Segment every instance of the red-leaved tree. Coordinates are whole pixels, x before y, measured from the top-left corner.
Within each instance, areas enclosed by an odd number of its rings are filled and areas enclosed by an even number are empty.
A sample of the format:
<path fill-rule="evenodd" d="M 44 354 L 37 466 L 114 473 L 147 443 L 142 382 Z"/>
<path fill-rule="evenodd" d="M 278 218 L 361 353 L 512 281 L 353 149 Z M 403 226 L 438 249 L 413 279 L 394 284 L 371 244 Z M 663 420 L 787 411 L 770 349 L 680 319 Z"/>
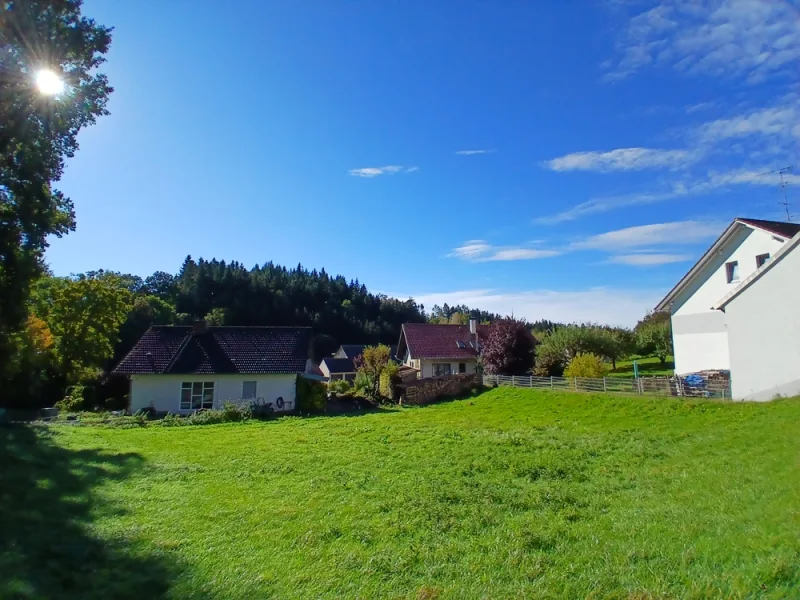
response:
<path fill-rule="evenodd" d="M 503 319 L 492 322 L 482 349 L 481 358 L 484 369 L 490 374 L 507 375 L 517 375 L 524 374 L 532 368 L 534 363 L 534 351 L 535 341 L 527 325 L 522 322 L 512 319 Z"/>

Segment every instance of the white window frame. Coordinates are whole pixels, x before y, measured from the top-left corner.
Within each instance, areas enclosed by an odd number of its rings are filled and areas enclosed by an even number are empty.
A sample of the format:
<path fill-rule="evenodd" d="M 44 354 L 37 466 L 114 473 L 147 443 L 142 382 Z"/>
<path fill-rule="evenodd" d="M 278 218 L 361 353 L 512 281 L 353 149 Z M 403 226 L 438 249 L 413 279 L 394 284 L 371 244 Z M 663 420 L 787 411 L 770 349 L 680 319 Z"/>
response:
<path fill-rule="evenodd" d="M 190 410 L 213 409 L 214 405 L 214 398 L 215 388 L 214 381 L 182 381 L 179 399 L 179 406 L 180 410 Z M 184 401 L 184 391 L 189 390 L 189 395 L 188 406 Z M 199 407 L 193 407 L 195 397 L 200 399 Z M 206 400 L 206 391 L 211 391 L 210 400 Z M 200 386 L 200 392 L 196 393 L 195 389 L 196 384 Z"/>
<path fill-rule="evenodd" d="M 433 375 L 435 377 L 452 375 L 452 367 L 451 363 L 432 363 Z M 437 367 L 439 367 L 441 371 L 448 371 L 445 373 L 437 373 Z"/>
<path fill-rule="evenodd" d="M 257 380 L 243 380 L 242 383 L 242 390 L 241 399 L 246 400 L 255 400 L 258 396 L 257 391 L 258 393 L 258 384 Z M 249 396 L 246 395 L 245 390 L 245 384 L 252 384 L 253 393 Z"/>
<path fill-rule="evenodd" d="M 726 278 L 728 283 L 735 283 L 740 280 L 739 273 L 739 265 L 738 261 L 730 261 L 725 264 L 726 270 Z"/>

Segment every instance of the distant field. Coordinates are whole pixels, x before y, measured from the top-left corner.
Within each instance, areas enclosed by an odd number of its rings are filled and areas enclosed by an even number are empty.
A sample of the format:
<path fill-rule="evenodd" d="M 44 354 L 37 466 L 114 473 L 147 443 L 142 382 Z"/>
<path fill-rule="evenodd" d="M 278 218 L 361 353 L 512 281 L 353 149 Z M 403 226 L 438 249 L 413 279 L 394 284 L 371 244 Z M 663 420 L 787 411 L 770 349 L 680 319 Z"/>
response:
<path fill-rule="evenodd" d="M 658 358 L 653 357 L 641 358 L 636 359 L 639 369 L 640 376 L 670 376 L 674 375 L 674 357 L 668 356 L 666 364 L 662 366 Z M 617 368 L 610 372 L 608 376 L 619 377 L 634 377 L 633 360 L 627 360 L 625 361 L 617 361 Z"/>
<path fill-rule="evenodd" d="M 763 404 L 709 403 L 499 388 L 468 400 L 347 417 L 286 418 L 272 422 L 177 428 L 115 429 L 60 426 L 42 430 L 0 428 L 0 597 L 5 598 L 642 598 L 797 598 L 800 587 L 800 399 Z"/>

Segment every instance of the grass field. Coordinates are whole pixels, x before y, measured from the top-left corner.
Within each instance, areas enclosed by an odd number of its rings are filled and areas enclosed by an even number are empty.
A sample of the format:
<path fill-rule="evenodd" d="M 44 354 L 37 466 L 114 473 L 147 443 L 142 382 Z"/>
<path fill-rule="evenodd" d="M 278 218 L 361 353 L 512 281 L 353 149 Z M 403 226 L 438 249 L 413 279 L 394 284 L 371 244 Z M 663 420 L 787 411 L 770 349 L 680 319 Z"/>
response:
<path fill-rule="evenodd" d="M 673 357 L 669 356 L 665 365 L 662 366 L 660 360 L 655 357 L 636 358 L 638 364 L 640 376 L 644 377 L 655 376 L 670 376 L 674 375 L 674 361 Z M 634 377 L 633 360 L 625 360 L 623 361 L 617 361 L 617 368 L 610 372 L 608 376 L 619 377 Z"/>
<path fill-rule="evenodd" d="M 600 396 L 499 388 L 468 400 L 347 417 L 287 418 L 271 422 L 176 428 L 110 429 L 90 427 L 0 428 L 0 597 L 75 598 L 726 598 L 791 598 L 800 590 L 800 400 L 785 400 L 767 404 L 733 404 Z"/>

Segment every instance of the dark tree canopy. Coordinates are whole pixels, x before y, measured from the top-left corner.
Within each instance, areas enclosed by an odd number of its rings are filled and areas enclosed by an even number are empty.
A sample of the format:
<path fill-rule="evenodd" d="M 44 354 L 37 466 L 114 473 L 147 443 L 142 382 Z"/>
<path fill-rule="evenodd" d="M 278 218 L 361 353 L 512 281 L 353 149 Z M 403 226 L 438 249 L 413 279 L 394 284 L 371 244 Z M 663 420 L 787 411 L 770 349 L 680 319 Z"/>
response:
<path fill-rule="evenodd" d="M 521 375 L 527 373 L 533 368 L 534 360 L 534 348 L 535 342 L 527 323 L 508 318 L 494 321 L 490 326 L 489 332 L 482 350 L 482 363 L 488 373 L 503 375 Z"/>
<path fill-rule="evenodd" d="M 80 130 L 106 113 L 106 104 L 111 90 L 106 77 L 94 71 L 103 61 L 111 40 L 110 30 L 81 15 L 81 0 L 12 0 L 0 3 L 0 299 L 0 370 L 10 363 L 9 358 L 15 351 L 9 342 L 25 323 L 31 283 L 43 270 L 42 258 L 49 235 L 62 236 L 75 228 L 75 221 L 72 201 L 51 186 L 61 178 L 65 158 L 72 157 L 78 148 L 77 137 Z M 35 88 L 35 74 L 43 68 L 58 74 L 65 83 L 64 92 L 54 96 L 44 96 Z M 14 373 L 0 372 L 0 386 Z"/>

